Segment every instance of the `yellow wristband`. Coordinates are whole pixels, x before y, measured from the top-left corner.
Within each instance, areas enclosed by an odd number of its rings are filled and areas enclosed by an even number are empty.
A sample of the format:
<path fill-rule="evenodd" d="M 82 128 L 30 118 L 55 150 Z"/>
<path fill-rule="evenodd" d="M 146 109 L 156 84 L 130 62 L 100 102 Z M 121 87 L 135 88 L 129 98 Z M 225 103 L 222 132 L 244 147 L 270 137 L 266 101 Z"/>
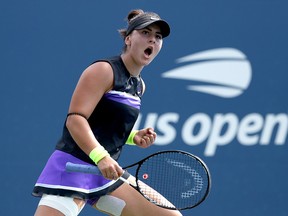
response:
<path fill-rule="evenodd" d="M 92 150 L 89 154 L 90 159 L 97 165 L 101 159 L 102 160 L 104 157 L 109 156 L 111 155 L 105 150 L 105 148 L 103 146 L 98 146 Z"/>
<path fill-rule="evenodd" d="M 130 134 L 126 142 L 126 144 L 131 145 L 136 145 L 134 142 L 134 138 L 136 134 L 138 131 L 139 130 L 133 130 Z"/>

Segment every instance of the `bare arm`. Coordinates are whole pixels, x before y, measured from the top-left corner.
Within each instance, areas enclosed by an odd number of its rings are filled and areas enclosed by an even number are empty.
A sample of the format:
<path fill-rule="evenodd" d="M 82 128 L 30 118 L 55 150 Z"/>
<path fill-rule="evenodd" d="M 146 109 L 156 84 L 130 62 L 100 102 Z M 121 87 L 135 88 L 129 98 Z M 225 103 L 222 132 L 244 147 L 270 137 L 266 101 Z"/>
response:
<path fill-rule="evenodd" d="M 78 82 L 74 92 L 72 96 L 69 109 L 69 113 L 73 112 L 80 113 L 88 119 L 104 94 L 112 88 L 113 82 L 113 72 L 111 67 L 108 63 L 102 62 L 98 62 L 88 67 L 82 74 Z M 71 135 L 80 148 L 88 155 L 95 147 L 100 146 L 100 144 L 95 137 L 86 119 L 78 115 L 70 115 L 67 119 L 66 125 Z M 111 173 L 118 173 L 118 175 L 122 174 L 122 170 L 119 166 L 117 162 L 110 157 L 105 157 L 97 164 L 102 173 L 104 177 L 112 179 Z"/>

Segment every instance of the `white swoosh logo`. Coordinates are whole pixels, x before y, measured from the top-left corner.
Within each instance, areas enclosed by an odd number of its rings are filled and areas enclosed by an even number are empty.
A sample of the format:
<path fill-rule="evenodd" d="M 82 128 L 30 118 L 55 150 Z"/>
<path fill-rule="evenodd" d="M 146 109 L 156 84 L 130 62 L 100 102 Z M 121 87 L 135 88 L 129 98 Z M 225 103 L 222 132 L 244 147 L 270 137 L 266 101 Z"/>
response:
<path fill-rule="evenodd" d="M 233 48 L 220 48 L 218 49 L 209 50 L 182 57 L 176 60 L 177 63 L 182 63 L 191 62 L 191 63 L 168 71 L 162 74 L 163 77 L 168 78 L 188 80 L 196 82 L 201 82 L 201 84 L 196 84 L 188 85 L 187 89 L 226 98 L 230 98 L 238 96 L 244 92 L 249 86 L 252 76 L 252 71 L 250 63 L 242 52 Z"/>

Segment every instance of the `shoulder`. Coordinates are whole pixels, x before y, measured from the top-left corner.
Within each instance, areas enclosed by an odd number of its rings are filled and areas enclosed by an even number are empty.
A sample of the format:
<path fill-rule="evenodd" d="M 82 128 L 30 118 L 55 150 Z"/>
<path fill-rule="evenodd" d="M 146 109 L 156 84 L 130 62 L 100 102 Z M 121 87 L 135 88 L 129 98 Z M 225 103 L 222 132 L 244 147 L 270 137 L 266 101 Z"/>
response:
<path fill-rule="evenodd" d="M 103 59 L 99 59 L 99 60 L 93 62 L 87 69 L 89 71 L 94 71 L 94 73 L 92 72 L 94 75 L 97 71 L 97 75 L 114 75 L 115 77 L 115 72 L 121 71 L 123 70 L 122 61 L 120 56 L 114 56 L 112 57 L 107 58 Z"/>
<path fill-rule="evenodd" d="M 93 64 L 89 66 L 84 70 L 83 75 L 84 75 L 88 76 L 92 78 L 94 77 L 99 79 L 104 78 L 108 79 L 109 77 L 112 78 L 113 78 L 113 70 L 111 66 L 108 62 L 104 62 L 100 61 L 100 62 L 93 63 Z"/>
<path fill-rule="evenodd" d="M 96 86 L 99 87 L 101 86 L 102 88 L 106 89 L 106 91 L 112 88 L 113 84 L 113 70 L 111 66 L 108 62 L 104 62 L 100 61 L 98 62 L 96 62 L 87 67 L 83 72 L 80 79 L 83 80 L 86 85 Z"/>

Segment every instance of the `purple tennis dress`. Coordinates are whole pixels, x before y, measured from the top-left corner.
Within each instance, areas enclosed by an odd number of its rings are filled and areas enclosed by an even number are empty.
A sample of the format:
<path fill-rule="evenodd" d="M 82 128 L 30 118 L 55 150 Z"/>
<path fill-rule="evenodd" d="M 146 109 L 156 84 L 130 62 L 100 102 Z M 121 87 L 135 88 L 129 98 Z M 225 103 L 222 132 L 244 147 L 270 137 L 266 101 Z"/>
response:
<path fill-rule="evenodd" d="M 88 120 L 87 120 L 96 138 L 99 142 L 110 154 L 117 161 L 119 157 L 122 149 L 138 117 L 141 103 L 141 97 L 143 90 L 143 80 L 139 77 L 131 77 L 120 56 L 117 56 L 103 60 L 99 60 L 109 63 L 113 69 L 114 79 L 113 89 L 105 94 L 95 108 Z M 68 130 L 65 121 L 62 136 L 56 146 L 56 148 L 48 160 L 34 187 L 32 194 L 35 196 L 42 196 L 42 194 L 49 194 L 79 198 L 86 200 L 89 204 L 93 205 L 98 200 L 100 196 L 110 193 L 122 184 L 122 181 L 108 180 L 101 176 L 83 173 L 72 173 L 65 170 L 66 163 L 71 162 L 81 164 L 90 164 L 95 165 L 93 161 L 82 151 L 73 139 Z"/>

